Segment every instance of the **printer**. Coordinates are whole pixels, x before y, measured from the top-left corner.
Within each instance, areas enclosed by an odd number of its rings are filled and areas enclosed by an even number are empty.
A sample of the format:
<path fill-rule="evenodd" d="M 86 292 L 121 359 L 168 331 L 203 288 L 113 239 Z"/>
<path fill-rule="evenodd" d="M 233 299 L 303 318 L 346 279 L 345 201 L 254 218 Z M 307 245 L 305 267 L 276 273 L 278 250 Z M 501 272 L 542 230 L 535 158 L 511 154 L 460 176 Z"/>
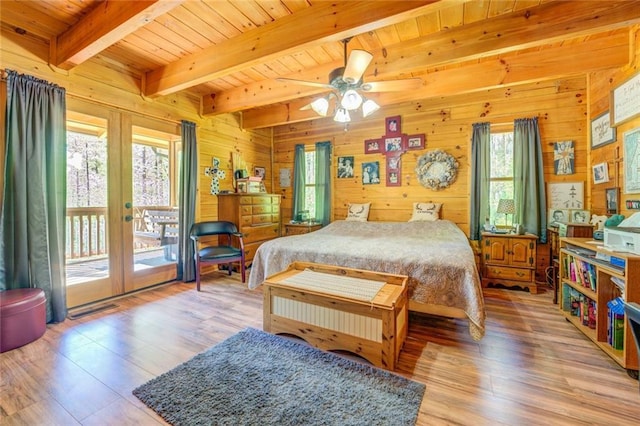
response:
<path fill-rule="evenodd" d="M 633 254 L 640 255 L 640 227 L 621 227 L 605 227 L 604 232 L 604 247 L 613 251 L 628 252 Z"/>

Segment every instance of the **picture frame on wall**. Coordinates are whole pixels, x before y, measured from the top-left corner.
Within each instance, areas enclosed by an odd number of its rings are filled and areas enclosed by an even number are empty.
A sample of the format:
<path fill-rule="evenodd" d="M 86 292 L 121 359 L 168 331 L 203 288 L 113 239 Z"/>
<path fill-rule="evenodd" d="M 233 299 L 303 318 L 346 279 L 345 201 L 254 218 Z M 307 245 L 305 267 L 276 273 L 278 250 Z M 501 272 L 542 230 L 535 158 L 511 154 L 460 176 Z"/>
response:
<path fill-rule="evenodd" d="M 254 175 L 255 177 L 259 177 L 264 180 L 264 179 L 266 175 L 266 169 L 265 167 L 255 166 L 254 169 Z"/>
<path fill-rule="evenodd" d="M 370 139 L 364 141 L 364 153 L 366 154 L 377 153 L 381 153 L 382 151 L 382 143 L 380 139 Z"/>
<path fill-rule="evenodd" d="M 391 137 L 386 137 L 383 139 L 384 143 L 384 153 L 400 153 L 404 151 L 404 145 L 402 136 L 395 136 Z"/>
<path fill-rule="evenodd" d="M 585 224 L 589 223 L 590 217 L 590 211 L 588 210 L 570 210 L 570 222 L 573 223 Z"/>
<path fill-rule="evenodd" d="M 401 186 L 401 155 L 400 154 L 396 155 L 388 155 L 386 159 L 386 186 L 392 187 L 395 186 Z"/>
<path fill-rule="evenodd" d="M 387 117 L 385 120 L 385 135 L 388 136 L 401 135 L 401 116 L 397 116 Z"/>
<path fill-rule="evenodd" d="M 417 150 L 424 149 L 425 147 L 425 135 L 423 134 L 418 134 L 416 135 L 410 135 L 406 137 L 407 142 L 406 146 L 408 150 Z"/>
<path fill-rule="evenodd" d="M 625 184 L 624 189 L 625 194 L 640 193 L 640 128 L 637 128 L 624 133 L 623 139 L 624 151 L 624 166 L 625 170 L 624 179 Z"/>
<path fill-rule="evenodd" d="M 611 125 L 615 127 L 640 115 L 640 102 L 637 101 L 640 97 L 640 71 L 634 75 L 630 77 L 612 90 L 610 95 L 611 115 Z"/>
<path fill-rule="evenodd" d="M 591 121 L 591 148 L 593 149 L 601 147 L 616 141 L 616 128 L 610 126 L 610 111 L 606 111 Z"/>
<path fill-rule="evenodd" d="M 375 162 L 366 162 L 362 164 L 362 185 L 375 184 L 380 184 L 379 162 Z"/>
<path fill-rule="evenodd" d="M 619 187 L 613 187 L 605 189 L 606 203 L 606 214 L 618 214 L 619 196 Z"/>
<path fill-rule="evenodd" d="M 550 208 L 555 209 L 580 209 L 584 208 L 584 182 L 553 182 L 548 184 L 548 200 Z"/>
<path fill-rule="evenodd" d="M 570 210 L 568 209 L 551 208 L 548 213 L 548 217 L 547 219 L 550 226 L 558 226 L 559 223 L 565 223 L 569 222 L 570 216 Z"/>
<path fill-rule="evenodd" d="M 574 164 L 575 153 L 574 150 L 574 145 L 573 141 L 562 141 L 554 143 L 554 171 L 555 175 L 569 175 L 575 173 Z"/>
<path fill-rule="evenodd" d="M 592 167 L 593 173 L 594 184 L 598 184 L 605 183 L 609 181 L 608 168 L 608 164 L 605 162 L 596 164 Z"/>

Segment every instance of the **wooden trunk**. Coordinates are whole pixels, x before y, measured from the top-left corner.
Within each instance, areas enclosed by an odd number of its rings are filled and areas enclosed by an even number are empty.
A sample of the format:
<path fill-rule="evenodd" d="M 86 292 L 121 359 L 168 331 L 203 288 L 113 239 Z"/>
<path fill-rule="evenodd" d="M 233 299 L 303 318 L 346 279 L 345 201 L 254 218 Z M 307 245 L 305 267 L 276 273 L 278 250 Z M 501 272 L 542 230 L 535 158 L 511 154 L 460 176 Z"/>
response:
<path fill-rule="evenodd" d="M 408 330 L 407 277 L 403 276 L 325 265 L 301 262 L 294 262 L 286 270 L 271 276 L 264 283 L 264 330 L 275 334 L 284 333 L 298 336 L 317 348 L 325 350 L 342 350 L 351 352 L 360 356 L 378 367 L 394 370 Z M 306 269 L 325 274 L 327 279 L 349 277 L 381 282 L 385 283 L 370 302 L 359 300 L 350 297 L 327 294 L 322 291 L 297 288 L 283 281 L 300 273 Z"/>

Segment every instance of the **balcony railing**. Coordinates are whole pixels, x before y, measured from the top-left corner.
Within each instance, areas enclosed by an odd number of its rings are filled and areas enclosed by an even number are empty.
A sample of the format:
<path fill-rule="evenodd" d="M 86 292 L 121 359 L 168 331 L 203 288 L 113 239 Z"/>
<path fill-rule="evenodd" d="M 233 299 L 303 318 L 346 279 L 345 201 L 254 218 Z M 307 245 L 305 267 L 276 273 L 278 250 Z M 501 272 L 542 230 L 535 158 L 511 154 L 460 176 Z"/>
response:
<path fill-rule="evenodd" d="M 78 260 L 106 256 L 108 252 L 108 240 L 107 207 L 78 207 L 76 208 L 67 208 L 66 221 L 66 260 Z M 141 206 L 133 208 L 134 222 L 134 230 L 142 230 L 145 225 L 144 220 L 142 216 L 145 209 L 154 210 L 166 209 L 169 207 L 163 206 Z M 135 248 L 144 248 L 139 246 L 139 242 Z"/>

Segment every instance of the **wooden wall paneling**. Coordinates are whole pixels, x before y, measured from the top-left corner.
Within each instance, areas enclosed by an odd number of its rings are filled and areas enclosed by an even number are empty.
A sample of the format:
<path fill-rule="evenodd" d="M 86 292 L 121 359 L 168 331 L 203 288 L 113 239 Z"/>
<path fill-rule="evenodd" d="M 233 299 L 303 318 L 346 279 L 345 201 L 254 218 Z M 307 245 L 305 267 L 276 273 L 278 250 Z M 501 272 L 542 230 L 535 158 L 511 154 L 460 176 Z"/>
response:
<path fill-rule="evenodd" d="M 618 185 L 620 189 L 619 212 L 627 218 L 639 210 L 630 210 L 626 208 L 626 199 L 640 199 L 640 194 L 624 194 L 624 166 L 626 158 L 619 162 L 612 161 L 616 156 L 624 158 L 624 133 L 633 129 L 640 127 L 640 116 L 631 120 L 616 127 L 616 142 L 591 150 L 589 141 L 590 160 L 587 178 L 589 182 L 591 199 L 589 205 L 592 213 L 601 214 L 606 214 L 606 204 L 605 189 L 616 186 L 615 177 L 617 172 L 618 178 Z M 610 110 L 610 94 L 612 90 L 631 76 L 639 72 L 640 64 L 640 26 L 636 25 L 631 28 L 630 35 L 631 41 L 631 60 L 628 66 L 622 68 L 590 73 L 589 78 L 589 103 L 590 115 L 587 120 L 589 124 L 593 118 L 605 111 Z M 609 170 L 609 182 L 595 185 L 593 182 L 591 166 L 607 161 Z"/>

